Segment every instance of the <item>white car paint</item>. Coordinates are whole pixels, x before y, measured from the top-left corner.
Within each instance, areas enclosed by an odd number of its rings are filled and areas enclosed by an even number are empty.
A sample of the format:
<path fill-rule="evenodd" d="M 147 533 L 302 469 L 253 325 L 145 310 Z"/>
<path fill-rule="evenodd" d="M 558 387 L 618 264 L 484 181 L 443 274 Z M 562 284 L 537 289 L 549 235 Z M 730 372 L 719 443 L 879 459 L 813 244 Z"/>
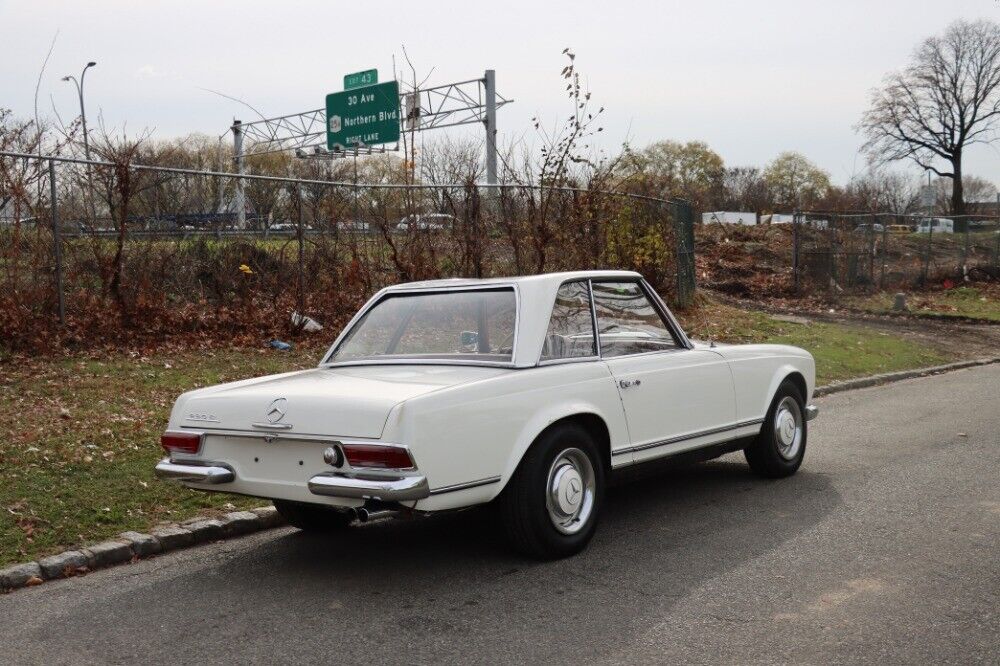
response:
<path fill-rule="evenodd" d="M 442 280 L 399 285 L 382 290 L 347 325 L 318 368 L 214 386 L 180 395 L 169 419 L 168 430 L 205 433 L 198 454 L 172 453 L 173 465 L 220 465 L 232 471 L 234 479 L 221 485 L 184 480 L 187 487 L 347 507 L 361 507 L 365 499 L 312 494 L 307 484 L 315 474 L 365 475 L 347 465 L 333 472 L 322 456 L 332 441 L 351 441 L 405 446 L 414 460 L 415 469 L 395 472 L 396 477 L 425 476 L 430 493 L 406 505 L 418 511 L 439 511 L 487 502 L 499 495 L 529 447 L 546 427 L 561 419 L 583 415 L 606 432 L 608 458 L 613 469 L 757 433 L 779 383 L 794 373 L 804 384 L 807 404 L 814 388 L 814 361 L 805 350 L 780 345 L 709 345 L 689 342 L 663 304 L 656 300 L 683 343 L 683 348 L 605 359 L 598 357 L 539 362 L 556 292 L 566 280 L 642 281 L 636 272 L 592 271 L 482 280 Z M 455 361 L 365 361 L 329 364 L 333 352 L 367 309 L 387 295 L 407 292 L 463 290 L 487 286 L 509 286 L 515 290 L 517 315 L 510 363 L 482 363 Z M 277 399 L 283 415 L 279 424 L 269 424 L 266 415 Z"/>

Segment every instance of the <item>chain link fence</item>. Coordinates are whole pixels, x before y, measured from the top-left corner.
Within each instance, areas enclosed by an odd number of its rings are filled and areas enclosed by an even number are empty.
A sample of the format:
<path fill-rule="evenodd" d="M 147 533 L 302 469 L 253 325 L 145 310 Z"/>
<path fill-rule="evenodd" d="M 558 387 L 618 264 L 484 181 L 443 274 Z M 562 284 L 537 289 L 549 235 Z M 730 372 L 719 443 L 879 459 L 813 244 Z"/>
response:
<path fill-rule="evenodd" d="M 435 185 L 356 184 L 163 168 L 0 153 L 0 257 L 3 286 L 0 333 L 12 349 L 37 349 L 63 344 L 82 347 L 140 339 L 161 339 L 184 333 L 223 336 L 295 335 L 291 312 L 303 313 L 336 329 L 377 289 L 397 282 L 454 277 L 489 277 L 581 269 L 631 269 L 641 272 L 674 304 L 685 306 L 694 296 L 693 212 L 687 202 L 591 190 L 515 185 L 483 186 L 472 183 Z M 242 215 L 240 211 L 237 178 L 243 180 Z"/>
<path fill-rule="evenodd" d="M 834 213 L 801 213 L 794 216 L 792 237 L 791 260 L 796 291 L 878 289 L 911 289 L 952 281 L 1000 277 L 1000 223 L 995 216 L 946 216 Z"/>

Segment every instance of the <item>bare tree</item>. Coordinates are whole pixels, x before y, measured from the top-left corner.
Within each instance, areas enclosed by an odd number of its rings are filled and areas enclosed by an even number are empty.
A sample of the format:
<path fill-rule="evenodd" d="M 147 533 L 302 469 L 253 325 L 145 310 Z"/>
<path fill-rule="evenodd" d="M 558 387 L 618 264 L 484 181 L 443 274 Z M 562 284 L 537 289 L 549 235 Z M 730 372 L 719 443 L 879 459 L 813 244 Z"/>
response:
<path fill-rule="evenodd" d="M 723 194 L 718 206 L 722 210 L 750 211 L 761 212 L 773 209 L 773 199 L 770 188 L 760 169 L 756 167 L 735 167 L 726 169 L 723 175 Z"/>
<path fill-rule="evenodd" d="M 968 173 L 963 179 L 963 197 L 968 204 L 977 203 L 992 202 L 997 194 L 997 189 L 989 180 Z M 936 207 L 939 212 L 948 215 L 957 215 L 953 208 L 953 180 L 945 178 L 937 178 L 933 184 L 936 196 Z"/>
<path fill-rule="evenodd" d="M 951 210 L 957 215 L 965 212 L 962 172 L 963 152 L 969 145 L 994 141 L 1000 117 L 1000 25 L 989 20 L 967 21 L 954 22 L 941 37 L 930 37 L 918 46 L 908 67 L 887 77 L 882 88 L 873 91 L 871 105 L 858 126 L 867 139 L 863 148 L 875 164 L 908 159 L 940 176 L 953 179 Z M 950 167 L 940 166 L 943 161 Z"/>

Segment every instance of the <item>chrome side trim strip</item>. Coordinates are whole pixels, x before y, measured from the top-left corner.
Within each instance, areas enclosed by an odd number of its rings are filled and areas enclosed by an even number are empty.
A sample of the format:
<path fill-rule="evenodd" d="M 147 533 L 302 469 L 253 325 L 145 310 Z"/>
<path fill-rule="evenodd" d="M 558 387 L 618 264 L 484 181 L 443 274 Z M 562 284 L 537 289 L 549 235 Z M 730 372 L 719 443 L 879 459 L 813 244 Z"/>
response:
<path fill-rule="evenodd" d="M 430 493 L 431 496 L 468 489 L 497 483 L 501 480 L 500 475 L 479 480 L 445 486 L 431 490 Z"/>
<path fill-rule="evenodd" d="M 619 449 L 612 452 L 612 456 L 647 450 L 716 434 L 720 434 L 750 426 L 762 424 L 765 419 L 759 418 L 741 422 L 728 426 L 704 430 L 694 433 L 678 436 L 661 441 L 651 442 L 645 444 Z"/>

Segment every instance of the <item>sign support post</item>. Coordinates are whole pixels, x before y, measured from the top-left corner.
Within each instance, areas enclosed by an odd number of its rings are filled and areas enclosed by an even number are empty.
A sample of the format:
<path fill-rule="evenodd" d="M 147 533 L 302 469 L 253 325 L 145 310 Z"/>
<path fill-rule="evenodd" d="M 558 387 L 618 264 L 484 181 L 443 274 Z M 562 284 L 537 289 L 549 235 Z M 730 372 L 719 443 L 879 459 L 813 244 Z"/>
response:
<path fill-rule="evenodd" d="M 496 139 L 497 135 L 495 70 L 490 69 L 485 71 L 484 81 L 485 95 L 485 117 L 484 121 L 486 130 L 486 174 L 487 184 L 492 185 L 497 184 L 497 154 Z"/>

